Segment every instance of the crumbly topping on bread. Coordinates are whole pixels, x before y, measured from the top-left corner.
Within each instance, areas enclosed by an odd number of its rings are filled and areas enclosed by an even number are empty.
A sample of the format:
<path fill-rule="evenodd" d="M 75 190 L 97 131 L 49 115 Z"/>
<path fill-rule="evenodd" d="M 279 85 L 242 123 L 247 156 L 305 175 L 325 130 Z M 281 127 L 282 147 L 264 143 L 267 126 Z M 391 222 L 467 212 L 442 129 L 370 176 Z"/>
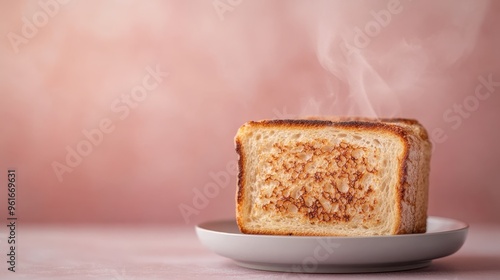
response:
<path fill-rule="evenodd" d="M 262 206 L 267 211 L 276 211 L 283 214 L 290 213 L 300 213 L 310 220 L 328 223 L 335 221 L 350 221 L 353 215 L 362 215 L 365 220 L 370 218 L 377 202 L 375 198 L 369 194 L 373 192 L 372 175 L 378 172 L 376 166 L 366 155 L 374 153 L 376 158 L 379 151 L 368 151 L 368 147 L 362 147 L 342 141 L 337 145 L 332 144 L 328 139 L 316 139 L 311 142 L 296 142 L 292 144 L 274 143 L 270 152 L 262 160 L 262 169 L 265 183 L 274 186 L 271 193 L 264 192 L 260 194 L 262 200 L 269 201 Z"/>

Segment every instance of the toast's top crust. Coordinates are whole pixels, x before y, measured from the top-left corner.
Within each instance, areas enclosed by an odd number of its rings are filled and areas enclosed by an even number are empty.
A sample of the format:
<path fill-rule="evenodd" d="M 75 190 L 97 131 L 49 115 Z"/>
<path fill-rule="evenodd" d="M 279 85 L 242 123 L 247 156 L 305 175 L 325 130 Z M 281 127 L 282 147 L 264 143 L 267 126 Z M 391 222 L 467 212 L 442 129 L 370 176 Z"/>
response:
<path fill-rule="evenodd" d="M 324 127 L 331 126 L 343 128 L 351 128 L 353 129 L 360 128 L 364 129 L 369 128 L 374 130 L 379 129 L 392 132 L 404 137 L 410 132 L 404 128 L 406 126 L 416 128 L 419 130 L 418 136 L 424 141 L 429 141 L 428 135 L 426 131 L 418 121 L 413 119 L 395 118 L 391 118 L 373 119 L 361 117 L 309 117 L 304 119 L 280 119 L 272 120 L 250 121 L 243 125 L 242 128 L 246 126 L 261 126 L 265 127 L 280 126 L 285 128 L 288 127 L 298 127 L 306 129 L 316 127 Z M 238 141 L 238 134 L 234 140 Z"/>

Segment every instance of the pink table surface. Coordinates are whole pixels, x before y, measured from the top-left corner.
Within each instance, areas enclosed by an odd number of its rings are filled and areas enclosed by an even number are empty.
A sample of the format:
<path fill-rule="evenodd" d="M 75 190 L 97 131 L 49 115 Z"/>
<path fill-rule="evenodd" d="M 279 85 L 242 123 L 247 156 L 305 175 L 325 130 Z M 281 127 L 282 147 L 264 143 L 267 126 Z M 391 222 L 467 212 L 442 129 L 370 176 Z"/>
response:
<path fill-rule="evenodd" d="M 260 271 L 238 267 L 231 260 L 217 255 L 202 246 L 196 236 L 193 226 L 167 226 L 163 227 L 142 225 L 131 226 L 61 226 L 33 225 L 29 226 L 21 224 L 17 230 L 17 256 L 16 273 L 7 271 L 6 254 L 7 245 L 5 241 L 6 231 L 2 229 L 0 246 L 1 252 L 0 279 L 144 279 L 322 279 L 496 279 L 500 279 L 500 225 L 472 225 L 466 242 L 460 251 L 451 256 L 436 260 L 429 267 L 413 271 L 386 273 L 325 275 L 319 274 L 296 274 Z"/>

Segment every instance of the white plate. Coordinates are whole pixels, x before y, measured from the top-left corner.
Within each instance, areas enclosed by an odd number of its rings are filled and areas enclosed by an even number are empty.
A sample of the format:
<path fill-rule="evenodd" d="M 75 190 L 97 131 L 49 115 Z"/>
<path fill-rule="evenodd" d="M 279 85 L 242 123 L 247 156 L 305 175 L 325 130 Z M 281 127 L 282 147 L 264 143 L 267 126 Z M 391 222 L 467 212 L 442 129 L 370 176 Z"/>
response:
<path fill-rule="evenodd" d="M 422 234 L 415 234 L 384 236 L 356 237 L 322 237 L 300 236 L 254 235 L 240 233 L 235 221 L 218 221 L 202 223 L 196 227 L 197 236 L 204 245 L 219 255 L 232 259 L 239 265 L 244 267 L 262 270 L 308 273 L 349 273 L 395 271 L 413 269 L 428 266 L 432 259 L 444 257 L 452 254 L 459 250 L 465 241 L 469 225 L 463 222 L 447 218 L 429 217 L 427 223 L 427 232 Z"/>

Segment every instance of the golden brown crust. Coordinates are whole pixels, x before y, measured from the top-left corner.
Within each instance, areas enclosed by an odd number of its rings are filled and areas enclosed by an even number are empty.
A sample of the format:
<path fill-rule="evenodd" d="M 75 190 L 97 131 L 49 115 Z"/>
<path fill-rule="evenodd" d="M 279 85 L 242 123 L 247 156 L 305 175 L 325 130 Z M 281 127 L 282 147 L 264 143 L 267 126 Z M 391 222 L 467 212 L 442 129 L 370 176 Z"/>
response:
<path fill-rule="evenodd" d="M 428 137 L 426 131 L 416 120 L 408 119 L 378 119 L 356 118 L 320 118 L 316 117 L 307 119 L 273 120 L 251 121 L 247 123 L 243 126 L 294 128 L 305 129 L 323 127 L 335 127 L 350 130 L 362 130 L 383 131 L 391 133 L 397 136 L 402 140 L 403 146 L 403 156 L 399 160 L 399 183 L 397 187 L 397 192 L 398 196 L 397 203 L 397 210 L 399 213 L 403 212 L 403 208 L 402 204 L 405 199 L 408 186 L 407 180 L 408 172 L 409 152 L 410 148 L 409 134 L 414 133 L 411 129 L 404 126 L 419 126 L 419 137 L 424 141 L 428 141 Z M 241 232 L 255 234 L 277 234 L 292 235 L 292 232 L 276 232 L 275 230 L 261 229 L 246 229 L 240 215 L 245 193 L 245 173 L 244 169 L 246 160 L 242 140 L 238 136 L 235 138 L 236 150 L 239 156 L 238 164 L 239 166 L 236 201 L 237 207 L 237 223 Z M 394 234 L 400 234 L 416 232 L 425 232 L 425 225 L 409 230 L 405 228 L 400 215 L 396 215 L 397 219 L 394 230 Z M 301 232 L 301 235 L 319 235 L 316 233 Z"/>
<path fill-rule="evenodd" d="M 235 140 L 236 151 L 239 156 L 238 162 L 238 166 L 237 189 L 236 196 L 237 214 L 236 212 L 237 223 L 240 228 L 241 231 L 244 232 L 244 229 L 240 226 L 243 224 L 239 215 L 240 212 L 241 214 L 241 209 L 243 201 L 244 193 L 244 184 L 245 186 L 244 177 L 244 173 L 245 159 L 243 151 L 243 147 L 241 141 L 237 136 Z"/>
<path fill-rule="evenodd" d="M 236 147 L 236 151 L 239 156 L 238 165 L 238 169 L 239 169 L 237 181 L 238 181 L 238 190 L 236 200 L 237 203 L 241 203 L 241 202 L 243 198 L 243 188 L 241 187 L 244 182 L 243 183 L 244 177 L 244 169 L 245 157 L 243 156 L 242 145 L 241 140 L 237 138 L 235 139 Z"/>
<path fill-rule="evenodd" d="M 252 234 L 273 235 L 278 235 L 299 236 L 344 236 L 346 235 L 336 234 L 324 234 L 312 232 L 308 232 L 308 231 L 303 232 L 299 235 L 289 231 L 281 231 L 279 232 L 275 230 L 255 229 L 249 230 L 239 225 L 239 228 L 242 233 L 248 234 Z"/>
<path fill-rule="evenodd" d="M 407 188 L 406 182 L 407 178 L 407 166 L 408 162 L 409 150 L 408 140 L 404 137 L 405 141 L 403 141 L 403 156 L 399 163 L 400 168 L 399 173 L 400 182 L 399 183 L 397 192 L 399 196 L 397 200 L 397 210 L 399 214 L 403 212 L 402 206 L 402 202 L 405 196 L 405 192 Z M 396 230 L 396 234 L 402 234 L 406 233 L 402 226 L 401 215 L 397 215 Z"/>
<path fill-rule="evenodd" d="M 336 127 L 348 129 L 371 129 L 375 130 L 378 129 L 392 132 L 397 134 L 403 138 L 407 132 L 399 126 L 393 125 L 389 122 L 369 121 L 366 118 L 364 121 L 360 121 L 358 117 L 354 120 L 333 121 L 325 119 L 301 119 L 293 120 L 289 119 L 285 120 L 273 120 L 251 121 L 246 124 L 247 125 L 269 127 L 277 126 L 286 127 L 299 127 L 304 129 L 318 127 Z"/>

